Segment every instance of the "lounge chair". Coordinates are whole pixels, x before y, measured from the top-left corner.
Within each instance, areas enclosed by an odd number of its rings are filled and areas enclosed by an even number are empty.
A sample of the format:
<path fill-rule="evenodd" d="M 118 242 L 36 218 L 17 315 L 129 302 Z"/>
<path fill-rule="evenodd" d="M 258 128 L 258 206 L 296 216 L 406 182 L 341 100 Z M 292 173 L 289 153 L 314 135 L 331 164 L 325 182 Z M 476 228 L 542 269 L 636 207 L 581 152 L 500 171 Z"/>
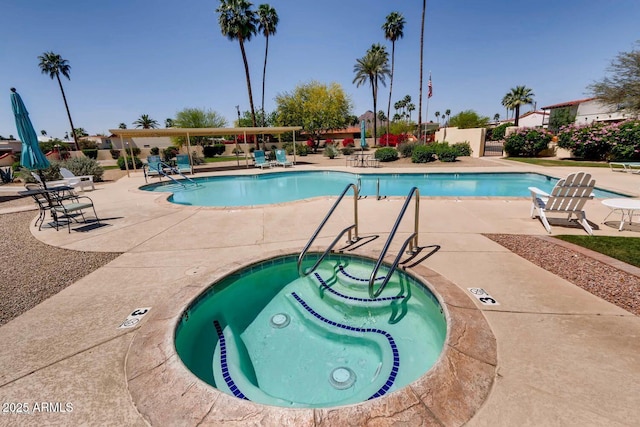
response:
<path fill-rule="evenodd" d="M 162 169 L 163 169 L 162 164 L 161 157 L 158 155 L 151 155 L 147 157 L 147 163 L 146 168 L 144 171 L 145 177 L 156 176 L 160 177 Z"/>
<path fill-rule="evenodd" d="M 263 150 L 254 150 L 253 154 L 255 161 L 254 167 L 261 167 L 259 168 L 264 169 L 264 167 L 271 167 L 271 163 L 270 162 L 266 160 L 266 158 L 265 154 Z"/>
<path fill-rule="evenodd" d="M 569 174 L 566 179 L 560 179 L 549 194 L 535 187 L 529 187 L 532 199 L 531 213 L 531 217 L 535 218 L 536 211 L 546 230 L 551 234 L 551 227 L 547 218 L 547 214 L 552 213 L 559 213 L 568 215 L 567 219 L 570 219 L 572 215 L 576 215 L 579 222 L 589 235 L 593 235 L 593 232 L 587 220 L 583 208 L 586 202 L 593 198 L 592 192 L 595 185 L 595 180 L 591 179 L 591 175 L 583 172 Z"/>
<path fill-rule="evenodd" d="M 68 186 L 68 181 L 65 179 L 62 180 L 46 181 L 46 186 L 49 188 L 59 186 Z M 43 186 L 45 185 L 42 180 L 40 176 L 35 172 L 31 172 L 31 174 L 36 181 L 39 185 Z"/>
<path fill-rule="evenodd" d="M 60 173 L 65 180 L 67 181 L 67 185 L 74 188 L 80 187 L 81 191 L 84 191 L 84 188 L 90 186 L 92 190 L 96 190 L 95 189 L 94 183 L 92 175 L 86 175 L 78 176 L 74 175 L 71 171 L 65 168 L 61 167 L 60 169 Z"/>
<path fill-rule="evenodd" d="M 188 154 L 178 154 L 176 157 L 176 165 L 175 169 L 181 174 L 188 173 L 193 174 L 193 171 Z"/>
<path fill-rule="evenodd" d="M 276 152 L 276 164 L 280 166 L 286 167 L 287 166 L 293 166 L 293 163 L 287 160 L 286 155 L 284 149 L 277 149 Z"/>
<path fill-rule="evenodd" d="M 609 162 L 610 169 L 613 171 L 619 171 L 623 172 L 636 173 L 636 174 L 640 173 L 640 162 Z"/>

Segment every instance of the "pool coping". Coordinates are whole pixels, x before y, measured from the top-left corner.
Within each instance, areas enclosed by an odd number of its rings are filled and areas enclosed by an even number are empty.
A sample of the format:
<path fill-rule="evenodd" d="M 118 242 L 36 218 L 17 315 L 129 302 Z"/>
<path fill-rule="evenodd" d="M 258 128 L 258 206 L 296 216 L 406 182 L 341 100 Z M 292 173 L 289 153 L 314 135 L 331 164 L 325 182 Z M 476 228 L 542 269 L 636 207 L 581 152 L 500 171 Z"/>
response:
<path fill-rule="evenodd" d="M 374 419 L 386 418 L 390 422 L 409 422 L 415 425 L 462 425 L 472 418 L 489 396 L 495 380 L 497 365 L 497 348 L 496 339 L 486 319 L 474 300 L 456 285 L 434 271 L 421 265 L 408 267 L 404 270 L 420 281 L 425 282 L 440 302 L 447 321 L 447 337 L 440 358 L 427 373 L 406 387 L 376 399 L 357 404 L 330 408 L 314 408 L 294 409 L 264 405 L 239 399 L 224 393 L 205 383 L 188 370 L 177 355 L 174 343 L 174 331 L 185 308 L 211 284 L 226 276 L 251 265 L 272 258 L 296 254 L 297 250 L 281 249 L 217 268 L 207 275 L 192 274 L 175 283 L 180 289 L 145 319 L 132 340 L 125 359 L 125 379 L 134 405 L 143 418 L 151 424 L 225 424 L 250 423 L 276 425 L 362 425 Z M 375 260 L 375 252 L 358 250 L 352 254 Z"/>

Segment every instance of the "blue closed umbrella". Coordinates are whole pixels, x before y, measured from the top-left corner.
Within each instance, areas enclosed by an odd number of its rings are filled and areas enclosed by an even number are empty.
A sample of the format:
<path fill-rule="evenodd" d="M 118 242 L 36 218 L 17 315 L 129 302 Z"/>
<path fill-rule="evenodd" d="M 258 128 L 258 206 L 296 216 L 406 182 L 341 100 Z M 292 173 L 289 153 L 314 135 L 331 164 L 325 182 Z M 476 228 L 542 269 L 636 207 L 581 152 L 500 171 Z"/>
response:
<path fill-rule="evenodd" d="M 361 122 L 361 140 L 360 144 L 362 149 L 363 149 L 367 146 L 366 139 L 366 129 L 365 122 L 363 119 Z"/>
<path fill-rule="evenodd" d="M 39 147 L 37 136 L 32 124 L 27 110 L 19 94 L 17 93 L 15 88 L 11 88 L 11 98 L 12 108 L 15 118 L 16 127 L 22 144 L 22 148 L 20 162 L 21 166 L 31 170 L 37 170 L 42 177 L 43 186 L 45 181 L 40 170 L 50 167 L 49 161 Z"/>

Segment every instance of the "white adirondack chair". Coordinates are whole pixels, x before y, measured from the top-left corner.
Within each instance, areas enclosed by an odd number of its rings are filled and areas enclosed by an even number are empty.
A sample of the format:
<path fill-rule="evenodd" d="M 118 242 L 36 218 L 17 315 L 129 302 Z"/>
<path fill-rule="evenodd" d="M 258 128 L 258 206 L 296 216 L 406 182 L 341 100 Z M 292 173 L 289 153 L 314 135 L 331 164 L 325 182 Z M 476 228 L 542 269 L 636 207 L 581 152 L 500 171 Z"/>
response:
<path fill-rule="evenodd" d="M 569 174 L 565 179 L 560 179 L 549 194 L 535 187 L 529 187 L 532 199 L 531 218 L 539 217 L 547 231 L 551 234 L 551 227 L 547 218 L 547 214 L 559 213 L 568 215 L 567 219 L 570 219 L 572 215 L 575 215 L 578 221 L 589 235 L 593 235 L 593 231 L 587 220 L 583 209 L 586 202 L 594 197 L 592 194 L 595 184 L 595 180 L 591 179 L 591 175 L 583 172 Z"/>

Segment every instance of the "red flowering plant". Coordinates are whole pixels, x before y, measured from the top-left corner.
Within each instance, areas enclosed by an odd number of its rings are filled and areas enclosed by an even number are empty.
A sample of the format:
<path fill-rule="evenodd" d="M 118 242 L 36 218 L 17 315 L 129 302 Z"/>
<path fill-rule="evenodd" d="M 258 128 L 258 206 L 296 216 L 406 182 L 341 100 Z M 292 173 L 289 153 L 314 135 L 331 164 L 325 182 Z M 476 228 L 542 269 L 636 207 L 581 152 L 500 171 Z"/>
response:
<path fill-rule="evenodd" d="M 248 135 L 247 138 L 247 142 L 250 143 L 255 143 L 255 135 Z M 245 143 L 244 136 L 244 134 L 240 134 L 242 135 L 238 135 L 237 138 L 238 143 Z"/>
<path fill-rule="evenodd" d="M 307 139 L 306 143 L 307 147 L 312 148 L 314 147 L 314 142 L 312 138 L 308 138 L 310 139 Z"/>
<path fill-rule="evenodd" d="M 383 146 L 387 146 L 394 147 L 398 145 L 399 141 L 399 137 L 398 135 L 390 134 L 385 134 L 380 137 L 379 141 L 379 145 Z"/>
<path fill-rule="evenodd" d="M 325 139 L 325 146 L 329 145 L 333 145 L 334 141 L 332 140 L 334 139 L 329 138 Z"/>
<path fill-rule="evenodd" d="M 352 138 L 344 138 L 342 142 L 344 147 L 355 147 L 354 139 Z"/>

